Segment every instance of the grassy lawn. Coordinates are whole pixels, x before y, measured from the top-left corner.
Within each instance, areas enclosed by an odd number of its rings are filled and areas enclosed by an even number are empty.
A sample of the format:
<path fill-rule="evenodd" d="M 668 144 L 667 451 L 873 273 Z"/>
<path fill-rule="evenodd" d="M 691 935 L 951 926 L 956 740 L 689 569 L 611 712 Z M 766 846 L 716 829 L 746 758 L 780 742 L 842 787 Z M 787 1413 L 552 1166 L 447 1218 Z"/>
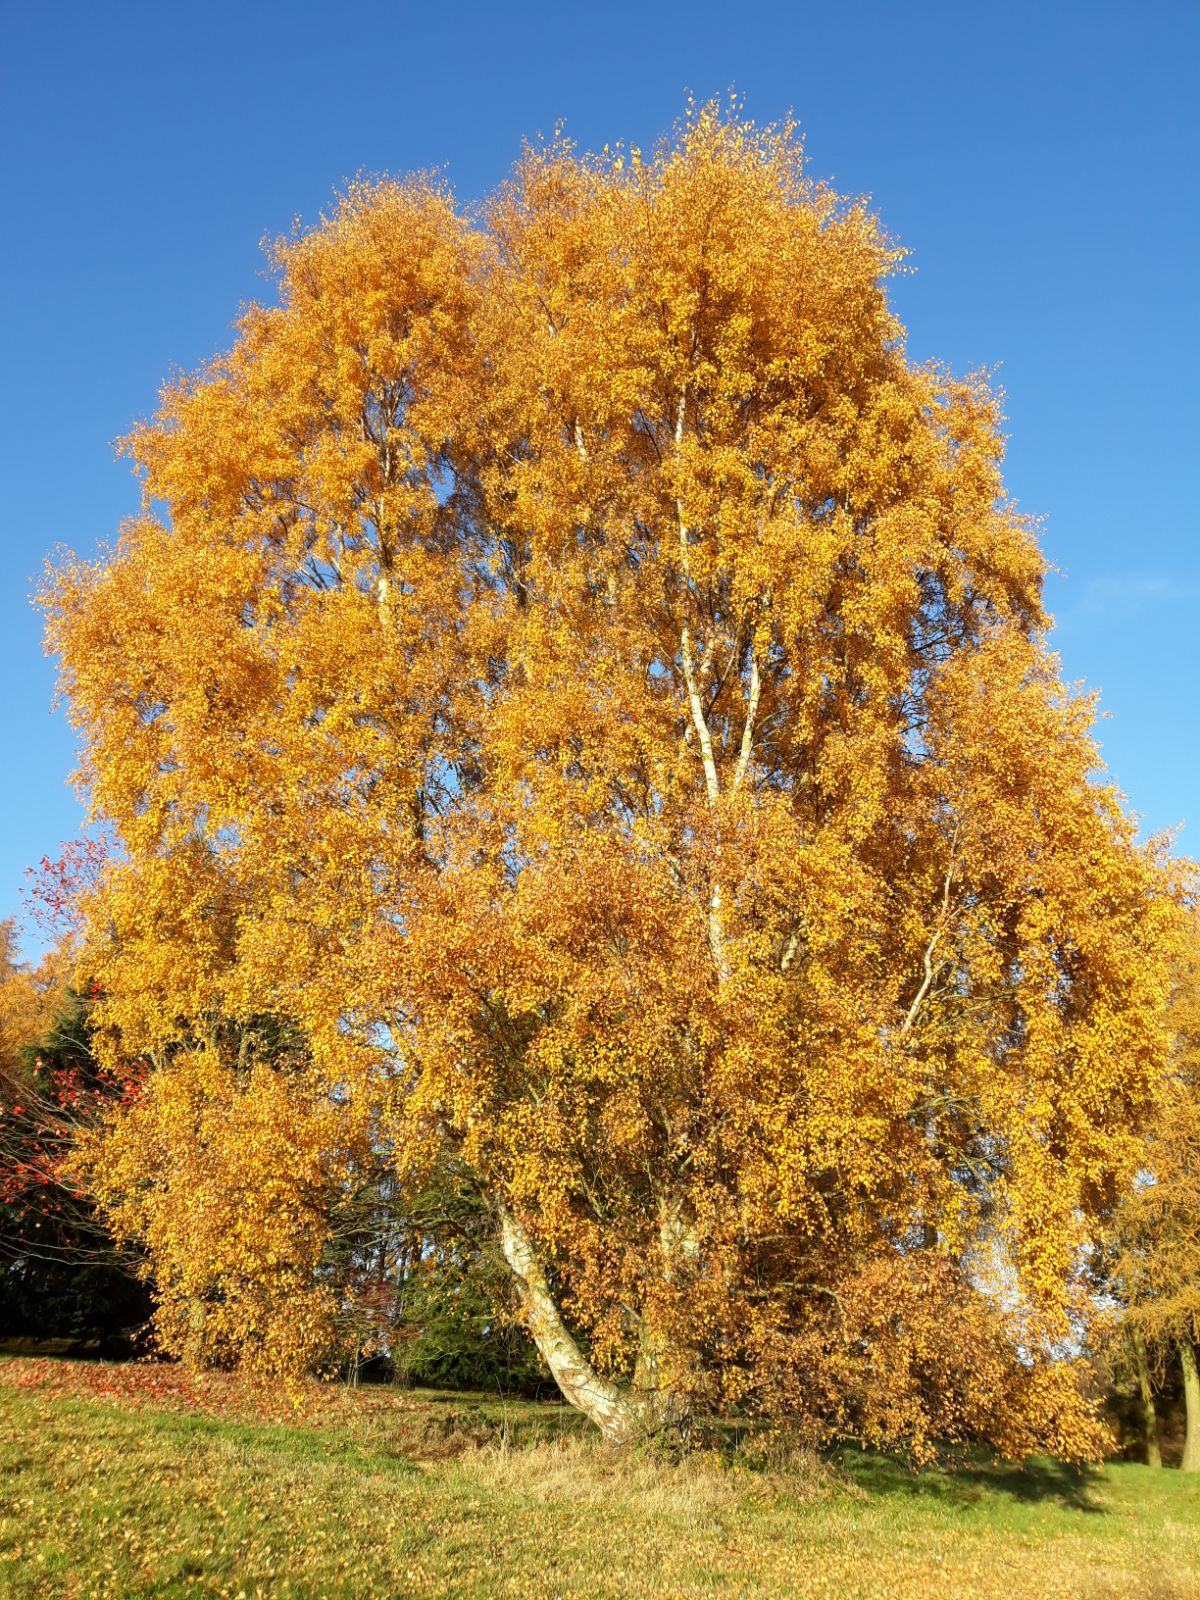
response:
<path fill-rule="evenodd" d="M 332 1394 L 312 1416 L 278 1421 L 214 1381 L 198 1388 L 164 1370 L 0 1361 L 0 1596 L 443 1596 L 636 1597 L 834 1596 L 910 1600 L 931 1596 L 1042 1600 L 1060 1597 L 1200 1598 L 1200 1486 L 1175 1472 L 1123 1465 L 1080 1476 L 1045 1461 L 1022 1469 L 977 1467 L 915 1474 L 887 1459 L 851 1454 L 827 1467 L 805 1459 L 767 1471 L 702 1456 L 677 1467 L 647 1459 L 611 1458 L 556 1407 L 382 1391 Z"/>

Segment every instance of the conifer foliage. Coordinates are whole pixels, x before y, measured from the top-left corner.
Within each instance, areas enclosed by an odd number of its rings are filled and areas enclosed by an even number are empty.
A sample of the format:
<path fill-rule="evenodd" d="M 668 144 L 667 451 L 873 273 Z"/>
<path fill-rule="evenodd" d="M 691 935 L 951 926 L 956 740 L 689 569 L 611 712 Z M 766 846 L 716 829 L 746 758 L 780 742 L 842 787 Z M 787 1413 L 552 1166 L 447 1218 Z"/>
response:
<path fill-rule="evenodd" d="M 35 971 L 15 958 L 15 925 L 0 924 L 0 1192 L 0 1340 L 67 1341 L 126 1354 L 150 1316 L 149 1293 L 140 1278 L 138 1253 L 119 1249 L 74 1168 L 78 1138 L 101 1121 L 129 1088 L 129 1074 L 116 1078 L 100 1069 L 92 1048 L 93 994 L 74 991 L 64 980 L 71 961 L 68 947 L 55 948 Z"/>

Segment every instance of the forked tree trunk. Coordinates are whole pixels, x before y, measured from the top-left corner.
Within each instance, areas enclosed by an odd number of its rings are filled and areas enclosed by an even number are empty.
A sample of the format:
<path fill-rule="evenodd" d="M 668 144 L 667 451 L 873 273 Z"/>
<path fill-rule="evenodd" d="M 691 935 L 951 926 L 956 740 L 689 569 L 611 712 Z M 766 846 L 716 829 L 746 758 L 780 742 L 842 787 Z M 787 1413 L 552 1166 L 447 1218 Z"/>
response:
<path fill-rule="evenodd" d="M 591 1420 L 611 1444 L 627 1445 L 655 1432 L 662 1422 L 661 1397 L 620 1387 L 598 1373 L 566 1327 L 526 1229 L 515 1214 L 502 1205 L 498 1209 L 501 1247 L 506 1261 L 520 1285 L 524 1323 L 566 1400 Z"/>
<path fill-rule="evenodd" d="M 1162 1461 L 1158 1433 L 1158 1423 L 1145 1340 L 1140 1328 L 1134 1326 L 1129 1329 L 1141 1401 L 1146 1446 L 1147 1464 L 1152 1467 L 1161 1467 Z"/>
<path fill-rule="evenodd" d="M 1184 1338 L 1180 1344 L 1180 1355 L 1183 1377 L 1185 1404 L 1185 1439 L 1183 1457 L 1181 1464 L 1183 1471 L 1200 1472 L 1200 1373 L 1198 1373 L 1195 1347 L 1189 1338 Z"/>

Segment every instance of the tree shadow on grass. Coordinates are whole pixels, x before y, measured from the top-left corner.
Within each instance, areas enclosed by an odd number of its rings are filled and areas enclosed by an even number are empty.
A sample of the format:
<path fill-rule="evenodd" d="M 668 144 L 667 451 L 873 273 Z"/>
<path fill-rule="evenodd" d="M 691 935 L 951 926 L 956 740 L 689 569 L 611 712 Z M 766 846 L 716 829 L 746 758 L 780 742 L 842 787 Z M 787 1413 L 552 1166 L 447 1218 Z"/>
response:
<path fill-rule="evenodd" d="M 1094 1515 L 1106 1514 L 1093 1494 L 1099 1478 L 1094 1468 L 1078 1468 L 1047 1458 L 1035 1458 L 1023 1464 L 993 1461 L 979 1454 L 962 1451 L 947 1455 L 938 1465 L 919 1469 L 894 1456 L 846 1447 L 834 1456 L 836 1464 L 855 1485 L 874 1496 L 904 1495 L 964 1508 L 1001 1496 L 1026 1505 L 1049 1505 Z"/>

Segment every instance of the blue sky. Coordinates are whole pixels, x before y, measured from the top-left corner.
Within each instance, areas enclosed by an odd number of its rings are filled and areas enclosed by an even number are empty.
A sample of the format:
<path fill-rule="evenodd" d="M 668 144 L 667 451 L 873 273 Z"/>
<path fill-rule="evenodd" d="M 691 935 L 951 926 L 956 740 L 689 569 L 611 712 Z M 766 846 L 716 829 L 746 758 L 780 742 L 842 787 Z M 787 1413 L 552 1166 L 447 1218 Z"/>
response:
<path fill-rule="evenodd" d="M 0 135 L 4 246 L 0 253 L 0 545 L 4 566 L 0 647 L 8 707 L 0 813 L 0 916 L 20 912 L 25 867 L 79 832 L 83 813 L 66 783 L 74 742 L 63 715 L 51 716 L 53 676 L 27 596 L 48 552 L 58 544 L 89 552 L 136 506 L 136 487 L 110 443 L 153 406 L 160 381 L 226 345 L 239 304 L 265 293 L 258 241 L 318 214 L 354 174 L 439 167 L 467 201 L 503 178 L 523 138 L 563 123 L 581 145 L 651 141 L 681 113 L 687 90 L 703 99 L 734 86 L 757 121 L 797 113 L 813 173 L 872 200 L 916 269 L 893 286 L 914 356 L 995 369 L 1007 395 L 1010 488 L 1024 509 L 1042 517 L 1056 639 L 1068 675 L 1103 691 L 1105 760 L 1149 830 L 1185 823 L 1178 848 L 1200 855 L 1200 523 L 1196 500 L 1198 347 L 1200 8 L 1193 0 L 783 3 L 427 6 L 208 0 L 202 5 L 0 1 Z"/>

